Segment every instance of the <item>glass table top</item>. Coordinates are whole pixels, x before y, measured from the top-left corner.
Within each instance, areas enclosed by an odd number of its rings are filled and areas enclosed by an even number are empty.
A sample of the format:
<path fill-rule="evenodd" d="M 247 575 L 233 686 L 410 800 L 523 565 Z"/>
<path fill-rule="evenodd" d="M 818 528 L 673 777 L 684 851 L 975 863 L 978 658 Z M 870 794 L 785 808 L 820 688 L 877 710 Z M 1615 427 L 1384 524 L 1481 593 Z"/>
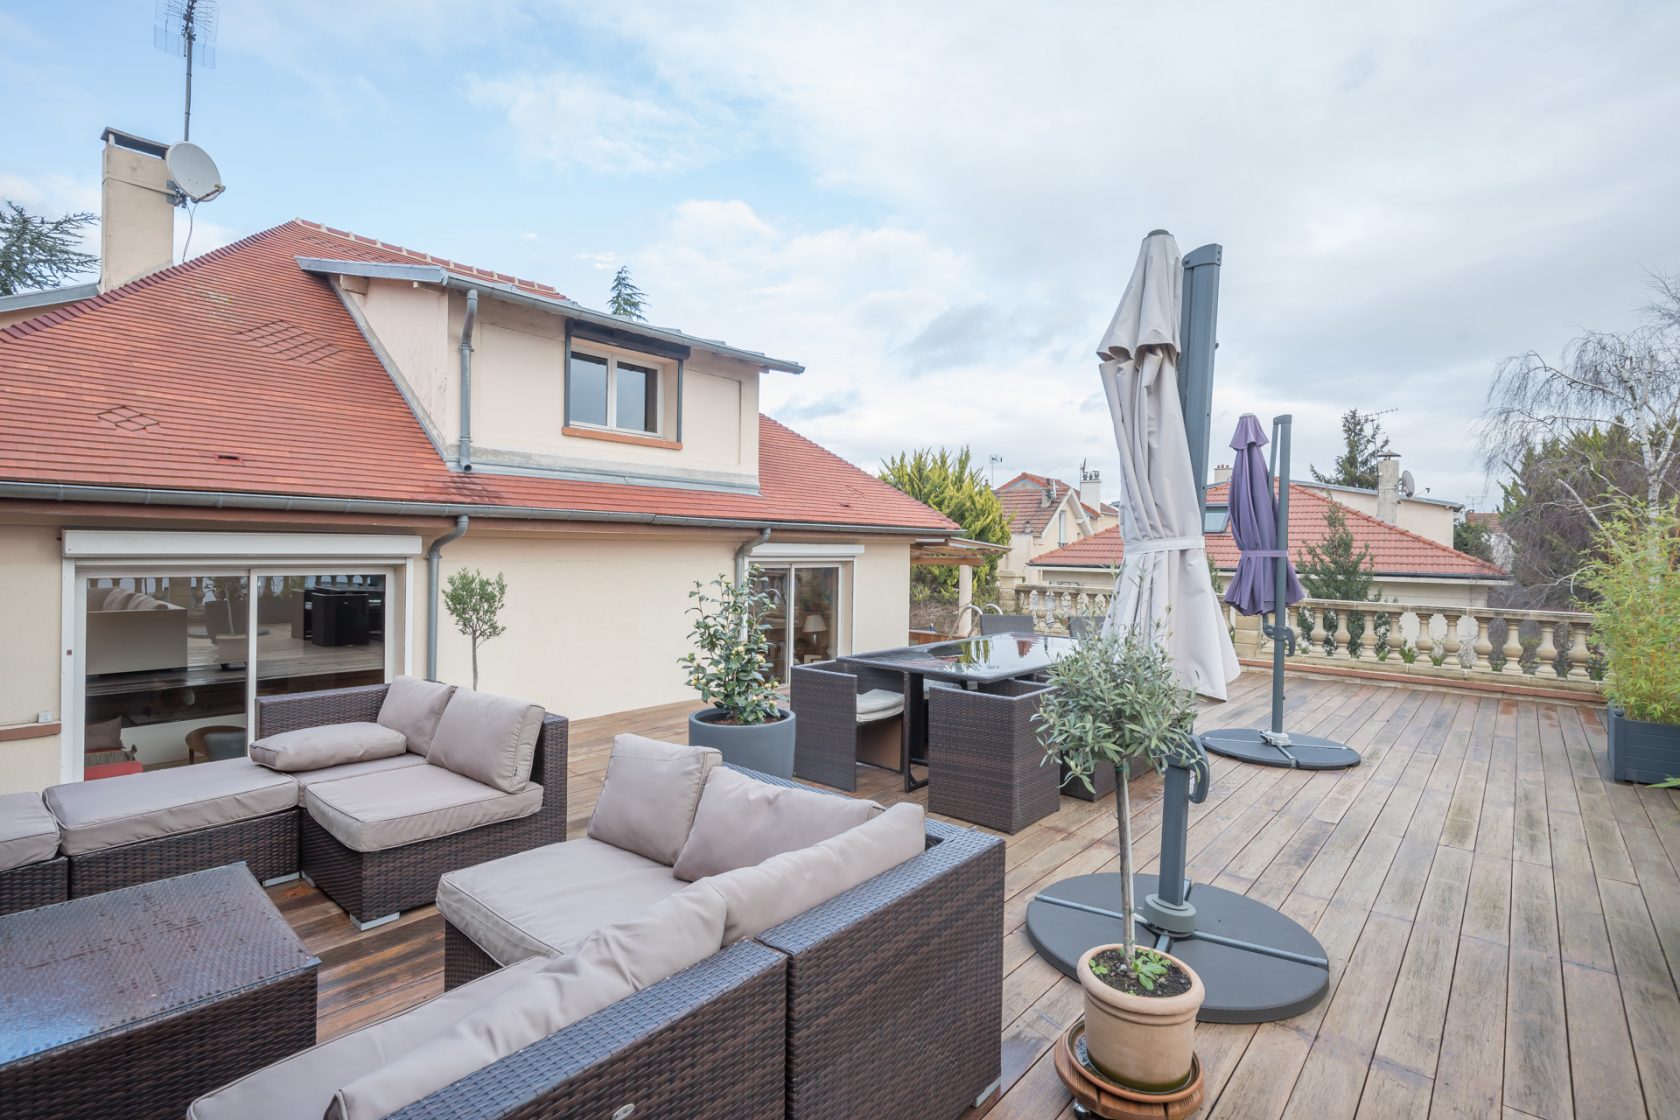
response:
<path fill-rule="evenodd" d="M 1077 646 L 1076 640 L 1068 637 L 1023 632 L 1019 633 L 972 637 L 924 645 L 849 655 L 847 660 L 888 669 L 945 679 L 990 682 L 1021 676 L 1044 669 Z"/>

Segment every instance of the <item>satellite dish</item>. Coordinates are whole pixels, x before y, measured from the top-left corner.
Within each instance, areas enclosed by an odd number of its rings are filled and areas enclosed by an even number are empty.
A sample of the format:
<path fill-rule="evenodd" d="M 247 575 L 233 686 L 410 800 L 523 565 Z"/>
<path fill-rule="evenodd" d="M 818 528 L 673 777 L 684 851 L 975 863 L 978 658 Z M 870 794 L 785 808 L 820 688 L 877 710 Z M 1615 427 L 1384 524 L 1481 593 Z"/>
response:
<path fill-rule="evenodd" d="M 183 199 L 197 203 L 214 199 L 225 190 L 216 164 L 202 148 L 189 142 L 179 142 L 168 147 L 165 156 L 165 162 L 174 186 Z"/>
<path fill-rule="evenodd" d="M 1400 489 L 1403 495 L 1409 498 L 1414 496 L 1416 492 L 1415 480 L 1412 474 L 1409 470 L 1403 470 L 1400 479 Z"/>

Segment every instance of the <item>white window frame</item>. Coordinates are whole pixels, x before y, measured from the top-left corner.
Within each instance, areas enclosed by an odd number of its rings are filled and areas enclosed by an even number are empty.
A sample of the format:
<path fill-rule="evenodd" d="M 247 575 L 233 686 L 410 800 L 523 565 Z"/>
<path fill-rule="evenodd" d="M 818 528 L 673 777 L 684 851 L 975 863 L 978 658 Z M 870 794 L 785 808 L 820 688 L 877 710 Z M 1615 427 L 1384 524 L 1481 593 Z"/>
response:
<path fill-rule="evenodd" d="M 564 389 L 568 401 L 567 410 L 570 426 L 633 436 L 662 439 L 666 438 L 665 396 L 667 379 L 671 376 L 671 364 L 665 359 L 652 355 L 622 350 L 592 341 L 573 340 L 568 350 Z M 617 396 L 618 368 L 621 361 L 655 371 L 653 410 L 658 422 L 654 430 L 621 426 L 617 421 Z M 572 408 L 571 359 L 581 356 L 607 361 L 606 396 L 606 425 L 580 419 Z"/>

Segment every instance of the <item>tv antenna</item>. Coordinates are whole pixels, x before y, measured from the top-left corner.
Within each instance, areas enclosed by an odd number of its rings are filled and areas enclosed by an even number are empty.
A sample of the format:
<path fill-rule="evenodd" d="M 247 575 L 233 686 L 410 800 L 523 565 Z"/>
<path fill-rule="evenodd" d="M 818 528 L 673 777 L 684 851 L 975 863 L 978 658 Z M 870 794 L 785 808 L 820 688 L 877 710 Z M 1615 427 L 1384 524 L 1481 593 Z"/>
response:
<path fill-rule="evenodd" d="M 995 475 L 996 467 L 1004 461 L 1004 457 L 1000 454 L 993 453 L 989 455 L 989 460 L 990 484 L 995 487 Z"/>
<path fill-rule="evenodd" d="M 185 60 L 185 94 L 182 141 L 190 140 L 193 70 L 195 58 L 207 68 L 214 68 L 217 18 L 217 0 L 157 0 L 154 33 L 154 45 L 167 53 L 181 55 Z"/>

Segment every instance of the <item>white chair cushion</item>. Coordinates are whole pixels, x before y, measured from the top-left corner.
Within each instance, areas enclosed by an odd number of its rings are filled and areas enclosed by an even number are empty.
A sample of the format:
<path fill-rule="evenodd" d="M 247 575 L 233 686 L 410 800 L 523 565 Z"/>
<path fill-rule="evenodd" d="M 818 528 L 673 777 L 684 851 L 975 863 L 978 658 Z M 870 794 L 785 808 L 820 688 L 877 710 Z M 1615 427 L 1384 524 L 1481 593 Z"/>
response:
<path fill-rule="evenodd" d="M 857 718 L 859 723 L 869 722 L 894 716 L 902 712 L 904 705 L 903 694 L 884 689 L 875 689 L 859 694 L 857 698 Z"/>

